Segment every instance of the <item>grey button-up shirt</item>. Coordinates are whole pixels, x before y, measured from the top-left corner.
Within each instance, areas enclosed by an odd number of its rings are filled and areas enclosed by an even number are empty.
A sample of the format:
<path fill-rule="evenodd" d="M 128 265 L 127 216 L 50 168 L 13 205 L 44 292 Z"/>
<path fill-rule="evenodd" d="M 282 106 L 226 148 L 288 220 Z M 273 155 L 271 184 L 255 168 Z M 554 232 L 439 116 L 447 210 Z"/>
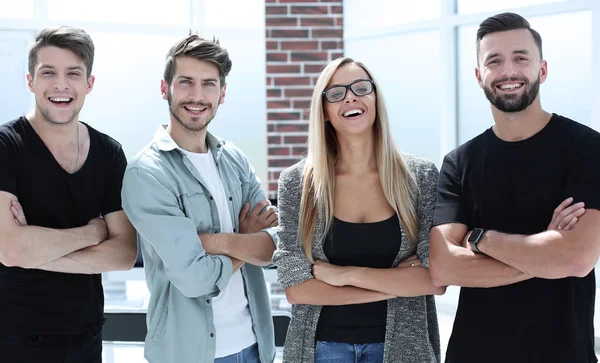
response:
<path fill-rule="evenodd" d="M 220 221 L 216 205 L 202 177 L 188 157 L 182 151 L 161 125 L 153 140 L 129 164 L 125 173 L 122 192 L 123 208 L 140 235 L 147 284 L 151 294 L 148 308 L 147 323 L 148 331 L 145 343 L 145 357 L 151 363 L 213 363 L 215 356 L 215 328 L 213 324 L 212 300 L 227 284 L 232 275 L 232 262 L 228 256 L 206 254 L 198 233 L 219 233 Z M 239 210 L 248 201 L 252 208 L 259 202 L 266 199 L 254 170 L 243 153 L 233 145 L 220 140 L 208 132 L 207 143 L 213 154 L 229 204 L 234 231 L 239 231 Z M 254 330 L 257 340 L 261 362 L 272 362 L 275 356 L 274 335 L 269 301 L 262 268 L 245 263 L 241 270 Z M 266 229 L 275 242 L 277 237 L 273 229 Z"/>

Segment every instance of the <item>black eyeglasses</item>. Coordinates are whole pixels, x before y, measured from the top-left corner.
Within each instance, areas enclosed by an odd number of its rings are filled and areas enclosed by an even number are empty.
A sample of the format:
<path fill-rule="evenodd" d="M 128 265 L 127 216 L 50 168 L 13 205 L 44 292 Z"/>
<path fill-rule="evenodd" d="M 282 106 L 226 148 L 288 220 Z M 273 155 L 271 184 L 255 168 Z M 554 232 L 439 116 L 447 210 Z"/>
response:
<path fill-rule="evenodd" d="M 333 103 L 341 101 L 346 98 L 347 93 L 348 88 L 357 96 L 364 96 L 369 94 L 373 92 L 374 88 L 374 80 L 356 80 L 356 81 L 346 86 L 338 85 L 329 88 L 323 91 L 323 95 L 329 103 Z"/>

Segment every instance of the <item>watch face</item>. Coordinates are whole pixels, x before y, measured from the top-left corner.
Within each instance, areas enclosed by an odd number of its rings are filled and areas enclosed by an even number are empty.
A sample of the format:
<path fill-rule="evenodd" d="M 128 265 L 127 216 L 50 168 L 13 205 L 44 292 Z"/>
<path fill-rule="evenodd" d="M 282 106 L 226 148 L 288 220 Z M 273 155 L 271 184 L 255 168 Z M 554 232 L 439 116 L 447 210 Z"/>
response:
<path fill-rule="evenodd" d="M 479 228 L 475 228 L 470 235 L 468 239 L 469 242 L 474 242 L 478 241 L 484 231 L 483 229 Z"/>

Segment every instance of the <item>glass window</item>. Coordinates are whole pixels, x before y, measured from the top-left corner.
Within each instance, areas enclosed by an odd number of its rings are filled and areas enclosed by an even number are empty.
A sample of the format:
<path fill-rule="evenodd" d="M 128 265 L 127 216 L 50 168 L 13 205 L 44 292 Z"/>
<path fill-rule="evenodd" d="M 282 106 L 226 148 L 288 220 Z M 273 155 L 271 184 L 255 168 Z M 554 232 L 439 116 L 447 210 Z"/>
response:
<path fill-rule="evenodd" d="M 174 0 L 162 2 L 153 2 L 150 6 L 146 0 L 94 0 L 86 1 L 84 6 L 80 0 L 53 0 L 48 2 L 48 15 L 50 20 L 71 20 L 99 22 L 142 24 L 171 25 L 189 25 L 190 21 L 190 0 Z"/>
<path fill-rule="evenodd" d="M 458 0 L 458 13 L 462 14 L 475 13 L 490 11 L 504 11 L 507 9 L 523 7 L 535 5 L 568 1 L 569 0 L 514 0 L 492 1 L 470 0 Z"/>
<path fill-rule="evenodd" d="M 121 143 L 128 159 L 132 157 L 151 140 L 159 124 L 168 123 L 169 117 L 167 103 L 161 98 L 160 83 L 163 74 L 166 54 L 171 46 L 180 38 L 176 36 L 165 36 L 117 33 L 89 32 L 96 46 L 95 61 L 92 74 L 96 77 L 93 90 L 87 97 L 81 113 L 81 120 L 116 139 Z"/>
<path fill-rule="evenodd" d="M 545 83 L 540 88 L 542 106 L 545 110 L 563 115 L 584 124 L 590 124 L 592 103 L 592 22 L 591 11 L 529 18 L 531 24 L 542 36 L 544 57 L 548 63 L 548 76 Z M 493 121 L 489 104 L 475 77 L 476 58 L 475 41 L 477 26 L 461 27 L 458 32 L 458 54 L 459 144 L 467 141 L 493 125 Z"/>
<path fill-rule="evenodd" d="M 27 87 L 26 75 L 27 73 L 27 55 L 29 43 L 31 40 L 27 35 L 14 32 L 6 32 L 0 31 L 0 61 L 1 69 L 0 74 L 2 81 L 3 87 L 0 87 L 0 124 L 13 120 L 27 113 L 32 105 L 34 98 Z"/>
<path fill-rule="evenodd" d="M 0 1 L 0 18 L 17 19 L 33 19 L 35 15 L 34 8 L 34 0 L 21 0 L 17 1 Z"/>
<path fill-rule="evenodd" d="M 440 31 L 423 32 L 346 42 L 345 51 L 346 55 L 364 63 L 371 71 L 380 84 L 380 91 L 385 97 L 393 135 L 399 147 L 403 150 L 433 160 L 439 167 L 440 149 L 441 80 L 440 53 Z"/>
<path fill-rule="evenodd" d="M 374 30 L 414 22 L 436 19 L 440 17 L 441 5 L 440 0 L 421 0 L 417 1 L 407 0 L 374 0 L 370 1 L 358 0 L 346 0 L 344 3 L 344 28 L 345 36 L 350 37 L 354 37 L 362 35 L 361 33 L 367 30 Z"/>
<path fill-rule="evenodd" d="M 264 0 L 246 0 L 242 1 L 236 0 L 204 0 L 204 25 L 208 28 L 241 28 L 264 29 L 265 17 L 265 7 Z M 235 12 L 230 10 L 235 8 Z"/>

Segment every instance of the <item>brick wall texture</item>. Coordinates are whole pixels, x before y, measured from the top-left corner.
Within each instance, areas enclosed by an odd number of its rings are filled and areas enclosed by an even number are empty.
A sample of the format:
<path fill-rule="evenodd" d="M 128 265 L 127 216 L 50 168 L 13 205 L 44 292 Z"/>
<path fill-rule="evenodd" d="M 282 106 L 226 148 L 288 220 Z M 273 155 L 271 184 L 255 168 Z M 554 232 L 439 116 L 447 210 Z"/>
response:
<path fill-rule="evenodd" d="M 298 161 L 305 155 L 308 126 L 308 116 L 312 91 L 319 74 L 326 64 L 343 55 L 343 14 L 342 1 L 314 0 L 265 0 L 266 9 L 266 68 L 268 158 L 269 198 L 276 198 L 277 188 L 277 181 L 282 170 Z"/>

